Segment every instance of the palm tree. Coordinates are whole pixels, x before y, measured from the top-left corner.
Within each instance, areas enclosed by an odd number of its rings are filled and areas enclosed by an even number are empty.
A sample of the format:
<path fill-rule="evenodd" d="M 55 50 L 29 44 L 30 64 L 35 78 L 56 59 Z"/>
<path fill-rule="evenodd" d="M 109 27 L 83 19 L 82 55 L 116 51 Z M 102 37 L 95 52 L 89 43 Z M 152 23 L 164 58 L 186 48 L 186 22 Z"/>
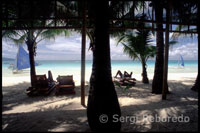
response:
<path fill-rule="evenodd" d="M 110 52 L 109 39 L 109 22 L 108 1 L 95 1 L 95 2 L 91 0 L 90 3 L 90 7 L 91 7 L 90 11 L 94 18 L 94 38 L 93 55 L 93 59 L 92 72 L 90 80 L 90 89 L 88 98 L 87 111 L 87 116 L 89 125 L 92 131 L 106 131 L 110 130 L 115 131 L 120 131 L 121 125 L 120 121 L 116 122 L 113 121 L 113 116 L 116 115 L 116 117 L 120 117 L 121 113 L 117 96 L 114 85 L 112 81 L 111 70 Z"/>
<path fill-rule="evenodd" d="M 164 45 L 163 32 L 161 31 L 163 28 L 163 24 L 161 23 L 156 23 L 158 31 L 156 33 L 156 59 L 155 64 L 154 75 L 152 83 L 152 93 L 159 94 L 163 93 L 162 92 L 163 80 L 163 73 L 164 57 Z M 153 4 L 155 8 L 155 17 L 156 21 L 161 22 L 162 22 L 163 18 L 163 2 L 158 0 L 156 1 L 154 1 Z M 167 93 L 168 91 L 168 86 L 167 88 Z"/>
<path fill-rule="evenodd" d="M 199 70 L 200 66 L 199 68 L 200 53 L 200 48 L 199 50 L 200 46 L 199 47 L 200 43 L 200 29 L 199 25 L 200 21 L 200 5 L 198 2 L 198 6 L 197 9 L 198 7 L 197 11 L 198 9 L 197 14 L 197 18 L 198 18 L 197 22 L 198 26 L 197 24 L 198 39 L 198 72 L 197 77 L 195 83 L 191 89 L 191 90 L 198 91 L 199 91 L 200 86 L 199 88 L 200 81 L 199 76 L 200 68 Z"/>
<path fill-rule="evenodd" d="M 54 38 L 54 40 L 57 35 L 60 35 L 64 33 L 65 36 L 68 36 L 69 34 L 68 30 L 64 29 L 56 29 L 52 30 L 48 29 L 32 30 L 28 29 L 30 30 L 24 30 L 19 31 L 15 30 L 10 31 L 8 30 L 2 32 L 2 36 L 12 40 L 13 41 L 17 44 L 19 44 L 26 43 L 29 52 L 30 64 L 31 83 L 32 87 L 34 83 L 33 80 L 33 76 L 36 75 L 35 68 L 34 55 L 36 55 L 36 50 L 37 44 L 41 41 L 45 39 L 49 39 Z M 57 8 L 56 6 L 57 14 L 57 16 L 62 17 L 63 15 L 65 16 L 69 16 L 73 17 L 76 16 L 77 12 L 77 6 L 81 6 L 77 2 L 69 1 L 56 1 Z M 55 2 L 53 1 L 48 2 L 46 1 L 35 1 L 33 7 L 34 5 L 34 10 L 37 17 L 45 17 L 53 15 L 55 10 L 54 6 Z M 31 24 L 41 27 L 50 27 L 56 23 L 52 20 L 45 20 L 41 21 L 35 20 L 33 22 L 29 21 L 22 21 L 18 20 L 20 21 L 8 21 L 9 25 L 11 25 L 15 27 L 23 27 L 26 29 L 26 27 L 30 27 Z M 32 10 L 28 9 L 24 11 L 26 12 L 21 12 L 21 15 L 22 19 L 24 14 L 25 16 L 31 12 L 31 11 Z M 16 14 L 15 8 L 9 8 L 9 12 L 13 13 L 13 16 L 17 15 Z M 66 22 L 62 20 L 58 20 L 57 23 L 59 25 L 66 25 Z M 12 6 L 18 6 L 17 1 L 16 3 L 12 3 Z M 74 25 L 78 24 L 74 22 Z M 5 23 L 1 24 L 5 26 Z"/>
<path fill-rule="evenodd" d="M 19 45 L 25 43 L 27 46 L 29 53 L 30 67 L 31 85 L 34 86 L 34 80 L 33 78 L 36 74 L 35 67 L 35 63 L 34 56 L 36 56 L 36 52 L 37 44 L 43 40 L 48 39 L 55 39 L 56 36 L 64 33 L 65 36 L 69 35 L 69 34 L 68 30 L 64 29 L 60 30 L 62 29 L 42 29 L 40 30 L 13 30 L 11 31 L 7 30 L 2 32 L 3 36 L 8 39 L 12 40 L 15 44 Z"/>
<path fill-rule="evenodd" d="M 198 73 L 195 83 L 191 89 L 195 91 L 198 91 L 200 87 L 199 88 L 200 81 L 199 76 L 200 68 L 199 70 L 200 66 L 199 68 L 200 53 L 200 48 L 199 50 L 200 46 L 200 29 L 199 25 L 200 21 L 200 4 L 198 4 L 198 13 L 197 11 L 198 16 L 197 14 L 198 19 L 197 23 L 198 23 L 197 27 L 198 37 Z"/>
<path fill-rule="evenodd" d="M 149 80 L 147 76 L 146 65 L 146 63 L 149 58 L 150 57 L 154 57 L 155 55 L 156 47 L 150 45 L 151 39 L 151 35 L 150 30 L 138 30 L 134 33 L 130 32 L 126 34 L 120 38 L 117 44 L 121 43 L 124 47 L 124 53 L 128 54 L 130 58 L 134 59 L 132 60 L 139 59 L 142 65 L 142 78 L 143 76 L 142 82 L 145 83 L 149 83 Z"/>

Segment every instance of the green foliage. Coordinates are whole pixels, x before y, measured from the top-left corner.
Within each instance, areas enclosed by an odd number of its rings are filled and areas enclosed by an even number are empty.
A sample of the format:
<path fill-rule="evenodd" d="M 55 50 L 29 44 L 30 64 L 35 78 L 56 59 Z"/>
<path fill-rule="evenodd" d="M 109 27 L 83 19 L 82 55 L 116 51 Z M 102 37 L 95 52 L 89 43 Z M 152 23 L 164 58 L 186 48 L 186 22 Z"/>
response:
<path fill-rule="evenodd" d="M 123 92 L 125 92 L 132 87 L 129 85 L 127 85 L 124 89 L 123 87 Z"/>
<path fill-rule="evenodd" d="M 32 38 L 34 42 L 34 47 L 36 47 L 36 46 L 40 41 L 48 39 L 48 40 L 50 39 L 54 39 L 55 41 L 55 37 L 59 35 L 69 36 L 69 34 L 70 34 L 68 30 L 64 29 L 42 29 L 44 30 L 20 30 L 22 31 L 16 30 L 10 30 L 2 31 L 2 34 L 4 38 L 10 40 L 14 42 L 14 44 L 19 45 L 21 45 L 27 42 L 28 38 L 28 33 L 31 31 L 33 32 L 33 38 Z"/>
<path fill-rule="evenodd" d="M 46 30 L 43 30 L 40 34 L 41 38 L 48 39 L 54 39 L 55 41 L 55 37 L 59 35 L 64 34 L 64 36 L 69 36 L 69 34 L 70 34 L 68 30 L 64 29 L 65 30 L 61 29 L 50 29 Z"/>
<path fill-rule="evenodd" d="M 179 37 L 183 37 L 190 36 L 191 38 L 195 35 L 191 33 L 183 33 L 173 32 L 172 37 L 172 39 L 177 39 Z M 176 27 L 175 30 L 178 31 L 187 31 L 188 30 L 188 26 L 186 25 L 180 25 Z M 191 29 L 190 27 L 191 32 L 192 30 L 196 31 L 198 29 L 196 28 Z"/>
<path fill-rule="evenodd" d="M 122 87 L 120 83 L 117 81 L 113 81 L 115 85 L 119 87 L 121 89 L 122 89 L 123 92 L 125 92 L 132 87 L 130 86 L 132 85 L 127 85 L 126 87 Z"/>
<path fill-rule="evenodd" d="M 69 30 L 63 29 L 38 29 L 30 30 L 26 29 L 28 30 L 10 30 L 2 31 L 2 37 L 3 37 L 12 41 L 16 44 L 21 44 L 26 43 L 28 39 L 28 35 L 30 32 L 34 34 L 33 35 L 31 38 L 33 42 L 34 47 L 41 41 L 47 39 L 54 39 L 55 41 L 56 36 L 60 35 L 69 36 Z M 39 20 L 30 21 L 12 20 L 14 21 L 8 21 L 8 25 L 10 26 L 17 27 L 24 27 L 25 29 L 33 24 L 35 26 L 41 27 L 45 26 L 46 27 L 50 27 L 56 23 L 52 20 L 47 20 L 43 21 Z M 73 15 L 76 5 L 76 3 L 72 2 L 68 2 L 64 3 L 60 2 L 57 2 L 58 8 L 57 9 L 60 15 L 61 14 L 65 14 L 67 13 L 68 15 L 71 14 Z M 39 5 L 38 6 L 41 4 L 46 4 L 40 7 L 45 6 L 45 9 L 49 9 L 51 8 L 51 4 L 55 4 L 53 3 L 48 3 L 47 5 L 46 3 L 42 2 L 38 2 Z M 34 14 L 41 15 L 41 12 L 34 12 L 36 13 Z M 15 8 L 12 9 L 8 11 L 14 11 Z M 45 15 L 47 15 L 51 14 L 51 12 L 47 12 L 49 13 Z M 62 23 L 58 21 L 57 25 Z M 5 26 L 5 22 L 1 25 L 4 26 Z M 62 7 L 63 10 L 62 11 L 59 7 Z M 26 11 L 29 12 L 29 9 L 26 9 Z M 13 12 L 13 15 L 15 15 L 15 12 Z M 27 12 L 22 12 L 22 13 L 26 13 Z M 14 4 L 13 6 L 15 6 Z M 36 9 L 35 11 L 37 11 Z M 67 7 L 69 8 L 66 8 Z"/>
<path fill-rule="evenodd" d="M 115 85 L 119 87 L 120 88 L 121 88 L 121 84 L 119 82 L 115 81 L 113 81 Z"/>
<path fill-rule="evenodd" d="M 151 34 L 150 30 L 136 30 L 138 31 L 131 32 L 127 32 L 122 36 L 119 39 L 117 43 L 117 46 L 120 42 L 123 45 L 124 49 L 123 49 L 126 54 L 131 58 L 134 60 L 136 59 L 143 60 L 147 61 L 149 57 L 154 57 L 156 53 L 156 47 L 149 44 L 152 42 L 151 38 Z"/>
<path fill-rule="evenodd" d="M 173 39 L 174 40 L 169 41 L 169 47 L 172 51 L 173 46 L 179 42 L 177 41 Z"/>

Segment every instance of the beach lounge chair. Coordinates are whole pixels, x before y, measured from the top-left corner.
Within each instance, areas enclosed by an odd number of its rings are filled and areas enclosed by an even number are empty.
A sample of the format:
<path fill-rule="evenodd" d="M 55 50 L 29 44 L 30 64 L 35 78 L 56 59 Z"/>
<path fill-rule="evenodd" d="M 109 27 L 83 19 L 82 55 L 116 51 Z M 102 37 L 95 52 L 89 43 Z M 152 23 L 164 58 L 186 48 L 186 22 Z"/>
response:
<path fill-rule="evenodd" d="M 137 79 L 128 77 L 124 78 L 118 77 L 114 77 L 114 81 L 121 83 L 120 84 L 120 85 L 124 86 L 131 85 L 129 86 L 134 86 L 136 84 L 136 80 Z"/>
<path fill-rule="evenodd" d="M 133 86 L 137 83 L 135 81 L 137 80 L 134 78 L 125 78 L 123 79 L 122 79 L 119 81 L 122 86 L 127 86 L 128 85 Z"/>
<path fill-rule="evenodd" d="M 56 86 L 56 82 L 52 80 L 54 79 L 53 78 L 50 70 L 48 73 L 48 79 L 46 78 L 46 74 L 42 75 L 35 75 L 33 79 L 34 79 L 34 84 L 33 86 L 28 88 L 26 91 L 27 95 L 31 96 L 36 95 L 47 95 L 51 93 Z M 51 78 L 50 76 L 51 74 Z"/>
<path fill-rule="evenodd" d="M 75 87 L 75 84 L 73 80 L 73 75 L 61 76 L 59 75 L 57 78 L 58 85 L 57 83 L 56 88 L 56 95 L 69 94 L 75 94 L 75 89 L 74 91 Z"/>
<path fill-rule="evenodd" d="M 132 78 L 132 71 L 130 74 L 125 71 L 124 70 L 124 74 L 123 75 L 119 69 L 118 71 L 115 77 L 114 76 L 114 81 L 118 82 L 121 84 L 119 85 L 125 86 L 129 85 L 133 86 L 137 83 L 135 81 L 137 80 L 134 78 Z M 121 77 L 116 77 L 119 75 Z"/>

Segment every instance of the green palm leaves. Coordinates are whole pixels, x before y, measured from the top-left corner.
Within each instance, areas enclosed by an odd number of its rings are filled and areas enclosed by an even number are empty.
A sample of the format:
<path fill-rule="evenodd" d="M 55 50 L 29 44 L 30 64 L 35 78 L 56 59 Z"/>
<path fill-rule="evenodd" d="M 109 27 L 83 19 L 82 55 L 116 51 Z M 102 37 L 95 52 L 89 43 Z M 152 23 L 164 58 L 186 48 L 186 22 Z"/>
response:
<path fill-rule="evenodd" d="M 139 59 L 140 61 L 144 59 L 146 61 L 147 61 L 149 57 L 154 57 L 156 51 L 156 47 L 152 45 L 151 44 L 152 41 L 151 36 L 151 32 L 148 30 L 138 30 L 134 32 L 126 32 L 121 38 L 120 36 L 118 43 L 117 41 L 117 46 L 120 42 L 123 46 L 124 53 L 126 53 L 131 59 L 136 60 L 134 59 Z"/>
<path fill-rule="evenodd" d="M 128 31 L 126 32 L 120 37 L 118 42 L 117 45 L 120 43 L 123 45 L 123 49 L 124 53 L 126 53 L 131 59 L 136 60 L 134 59 L 139 59 L 142 65 L 142 75 L 143 77 L 142 82 L 145 83 L 149 83 L 148 76 L 147 78 L 146 64 L 147 60 L 151 57 L 155 57 L 154 56 L 156 53 L 156 47 L 152 45 L 151 44 L 152 40 L 151 38 L 151 34 L 150 30 L 138 30 L 134 31 Z M 144 26 L 146 25 L 140 24 L 138 25 L 140 26 Z"/>

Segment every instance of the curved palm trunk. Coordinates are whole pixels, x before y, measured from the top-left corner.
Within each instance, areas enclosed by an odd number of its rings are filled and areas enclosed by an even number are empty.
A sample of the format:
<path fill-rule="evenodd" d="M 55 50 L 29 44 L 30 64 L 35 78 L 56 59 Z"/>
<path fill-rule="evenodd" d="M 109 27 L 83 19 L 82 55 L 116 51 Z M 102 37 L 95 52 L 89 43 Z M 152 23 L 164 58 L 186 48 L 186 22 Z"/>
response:
<path fill-rule="evenodd" d="M 164 45 L 163 32 L 157 31 L 156 36 L 156 58 L 154 74 L 152 85 L 152 93 L 159 94 L 163 93 L 162 92 L 163 80 L 163 73 L 164 57 Z M 163 1 L 155 1 L 155 15 L 157 22 L 162 21 L 163 17 L 163 9 L 161 5 L 161 2 Z M 163 29 L 163 25 L 158 23 L 157 26 L 158 30 L 162 30 Z M 167 91 L 168 93 L 168 88 Z"/>
<path fill-rule="evenodd" d="M 148 76 L 147 75 L 146 64 L 145 59 L 143 59 L 141 60 L 142 66 L 142 75 L 143 79 L 142 77 L 142 82 L 148 84 L 149 82 Z"/>
<path fill-rule="evenodd" d="M 90 127 L 92 131 L 120 131 L 121 125 L 120 121 L 116 122 L 112 118 L 116 116 L 120 117 L 121 113 L 117 96 L 113 82 L 112 83 L 111 70 L 110 53 L 109 38 L 108 25 L 109 27 L 108 12 L 108 2 L 104 1 L 98 2 L 100 1 L 89 1 L 92 2 L 92 8 L 94 8 L 95 17 L 94 21 L 95 29 L 94 36 L 95 34 L 95 44 L 93 50 L 93 61 L 92 72 L 90 80 L 90 89 L 88 99 L 87 112 L 88 122 Z"/>
<path fill-rule="evenodd" d="M 33 32 L 31 31 L 29 31 L 27 41 L 26 43 L 28 48 L 29 54 L 30 68 L 30 72 L 31 82 L 31 86 L 34 86 L 34 79 L 33 78 L 36 74 L 35 68 L 34 53 L 34 47 Z"/>

